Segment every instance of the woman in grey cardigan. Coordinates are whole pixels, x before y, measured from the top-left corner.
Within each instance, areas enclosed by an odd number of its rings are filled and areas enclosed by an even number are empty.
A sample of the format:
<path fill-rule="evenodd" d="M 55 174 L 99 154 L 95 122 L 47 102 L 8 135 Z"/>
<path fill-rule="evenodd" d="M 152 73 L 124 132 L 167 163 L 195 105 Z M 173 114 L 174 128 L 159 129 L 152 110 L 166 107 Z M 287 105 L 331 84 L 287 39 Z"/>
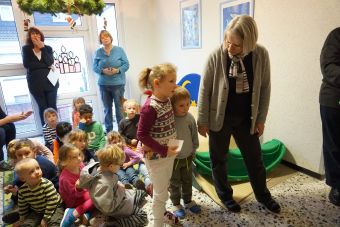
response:
<path fill-rule="evenodd" d="M 250 180 L 256 199 L 272 212 L 280 213 L 280 206 L 272 197 L 266 185 L 266 174 L 262 159 L 261 149 L 259 139 L 263 132 L 270 99 L 270 64 L 267 50 L 256 43 L 258 35 L 256 23 L 250 16 L 242 15 L 234 18 L 230 23 L 225 31 L 223 44 L 211 54 L 206 65 L 201 85 L 198 106 L 198 132 L 205 137 L 209 134 L 209 148 L 215 188 L 220 199 L 230 211 L 239 212 L 241 207 L 233 198 L 233 191 L 227 178 L 226 152 L 229 148 L 231 134 L 233 136 L 243 156 Z"/>

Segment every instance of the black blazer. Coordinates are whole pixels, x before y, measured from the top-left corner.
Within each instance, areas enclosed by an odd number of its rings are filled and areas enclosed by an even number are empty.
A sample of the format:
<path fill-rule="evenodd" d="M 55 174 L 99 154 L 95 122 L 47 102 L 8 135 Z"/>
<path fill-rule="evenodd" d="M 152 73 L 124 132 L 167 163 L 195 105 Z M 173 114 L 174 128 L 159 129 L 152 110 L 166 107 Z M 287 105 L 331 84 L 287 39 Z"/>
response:
<path fill-rule="evenodd" d="M 49 67 L 53 64 L 54 60 L 53 55 L 53 51 L 51 47 L 46 45 L 41 49 L 41 59 L 39 60 L 34 53 L 32 46 L 26 45 L 22 47 L 23 60 L 23 64 L 27 71 L 27 78 L 28 86 L 30 91 L 45 90 L 53 90 L 59 88 L 59 82 L 57 82 L 56 86 L 53 86 L 46 76 L 49 74 L 50 69 Z"/>

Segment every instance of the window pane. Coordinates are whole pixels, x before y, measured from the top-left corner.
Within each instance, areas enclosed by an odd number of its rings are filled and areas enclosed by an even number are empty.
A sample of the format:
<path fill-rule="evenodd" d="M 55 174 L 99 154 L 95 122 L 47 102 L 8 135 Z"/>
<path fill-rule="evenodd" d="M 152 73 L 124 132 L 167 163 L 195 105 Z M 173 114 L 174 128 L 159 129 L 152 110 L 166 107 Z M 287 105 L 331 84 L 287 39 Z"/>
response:
<path fill-rule="evenodd" d="M 72 124 L 72 110 L 73 112 L 72 105 L 72 100 L 71 103 L 67 104 L 61 104 L 57 106 L 58 110 L 59 120 L 59 122 L 64 121 L 68 122 Z M 96 119 L 96 112 L 97 111 L 93 110 L 93 119 Z M 86 104 L 93 106 L 92 102 L 91 101 L 87 101 Z"/>
<path fill-rule="evenodd" d="M 63 13 L 59 13 L 54 16 L 51 14 L 45 13 L 43 14 L 38 12 L 34 12 L 33 14 L 34 20 L 36 26 L 69 26 L 69 24 L 66 20 L 66 18 L 67 14 Z M 74 21 L 75 21 L 77 26 L 81 26 L 82 24 L 81 18 L 80 16 L 76 14 L 72 14 L 71 16 Z"/>
<path fill-rule="evenodd" d="M 21 75 L 23 76 L 0 77 L 0 83 L 4 97 L 6 107 L 8 115 L 15 114 L 32 110 L 32 105 L 27 84 L 26 77 L 25 75 Z M 18 134 L 23 133 L 31 132 L 37 130 L 37 126 L 35 122 L 34 113 L 26 119 L 21 121 L 15 122 L 16 129 Z"/>
<path fill-rule="evenodd" d="M 84 92 L 89 90 L 88 78 L 88 74 L 86 70 L 86 62 L 84 41 L 82 37 L 76 37 L 74 38 L 46 38 L 45 43 L 53 48 L 55 61 L 55 65 L 60 74 L 59 80 L 60 86 L 58 90 L 58 94 L 63 94 L 77 92 Z"/>
<path fill-rule="evenodd" d="M 17 63 L 21 63 L 22 61 L 21 52 L 17 34 L 17 31 L 15 23 L 13 14 L 12 7 L 10 0 L 2 0 L 0 3 L 0 64 Z"/>
<path fill-rule="evenodd" d="M 106 6 L 103 11 L 103 13 L 99 16 L 96 17 L 97 21 L 98 34 L 99 34 L 101 30 L 105 29 L 104 26 L 104 21 L 106 21 L 106 30 L 109 31 L 113 38 L 113 45 L 118 45 L 118 37 L 116 20 L 116 16 L 115 5 L 113 4 L 106 4 Z"/>

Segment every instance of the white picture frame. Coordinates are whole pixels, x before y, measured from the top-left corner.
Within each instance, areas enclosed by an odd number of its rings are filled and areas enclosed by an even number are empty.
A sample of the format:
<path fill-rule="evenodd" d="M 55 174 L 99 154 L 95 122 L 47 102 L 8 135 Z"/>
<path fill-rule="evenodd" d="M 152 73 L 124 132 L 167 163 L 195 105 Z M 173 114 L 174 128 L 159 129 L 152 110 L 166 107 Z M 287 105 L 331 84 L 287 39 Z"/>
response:
<path fill-rule="evenodd" d="M 181 48 L 184 49 L 188 49 L 201 48 L 202 44 L 201 43 L 201 4 L 200 0 L 184 0 L 180 1 L 180 20 L 181 26 L 180 24 L 181 32 Z"/>

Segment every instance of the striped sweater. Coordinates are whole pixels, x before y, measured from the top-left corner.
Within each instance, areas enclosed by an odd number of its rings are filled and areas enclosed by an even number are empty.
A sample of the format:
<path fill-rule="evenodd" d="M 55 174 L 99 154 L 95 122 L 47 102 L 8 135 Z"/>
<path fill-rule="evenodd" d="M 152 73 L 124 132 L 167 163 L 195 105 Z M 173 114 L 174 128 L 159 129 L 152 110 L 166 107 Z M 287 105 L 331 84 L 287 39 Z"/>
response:
<path fill-rule="evenodd" d="M 30 209 L 37 213 L 44 214 L 43 219 L 47 222 L 50 220 L 54 212 L 58 205 L 62 203 L 61 197 L 54 187 L 53 183 L 46 179 L 42 177 L 40 184 L 34 188 L 30 188 L 25 182 L 19 189 L 18 196 L 18 204 L 19 210 L 20 220 L 24 220 L 28 214 Z"/>
<path fill-rule="evenodd" d="M 166 101 L 161 101 L 153 95 L 147 99 L 141 110 L 137 133 L 138 140 L 153 150 L 149 152 L 145 152 L 145 157 L 150 160 L 152 159 L 156 159 L 167 156 L 168 145 L 167 145 L 170 139 L 176 139 L 176 131 L 175 124 L 174 115 L 170 99 Z"/>
<path fill-rule="evenodd" d="M 56 135 L 56 130 L 55 128 L 51 128 L 48 124 L 44 124 L 42 130 L 43 130 L 43 134 L 45 142 L 45 145 L 49 147 L 52 145 L 53 145 L 53 140 L 55 139 Z"/>

